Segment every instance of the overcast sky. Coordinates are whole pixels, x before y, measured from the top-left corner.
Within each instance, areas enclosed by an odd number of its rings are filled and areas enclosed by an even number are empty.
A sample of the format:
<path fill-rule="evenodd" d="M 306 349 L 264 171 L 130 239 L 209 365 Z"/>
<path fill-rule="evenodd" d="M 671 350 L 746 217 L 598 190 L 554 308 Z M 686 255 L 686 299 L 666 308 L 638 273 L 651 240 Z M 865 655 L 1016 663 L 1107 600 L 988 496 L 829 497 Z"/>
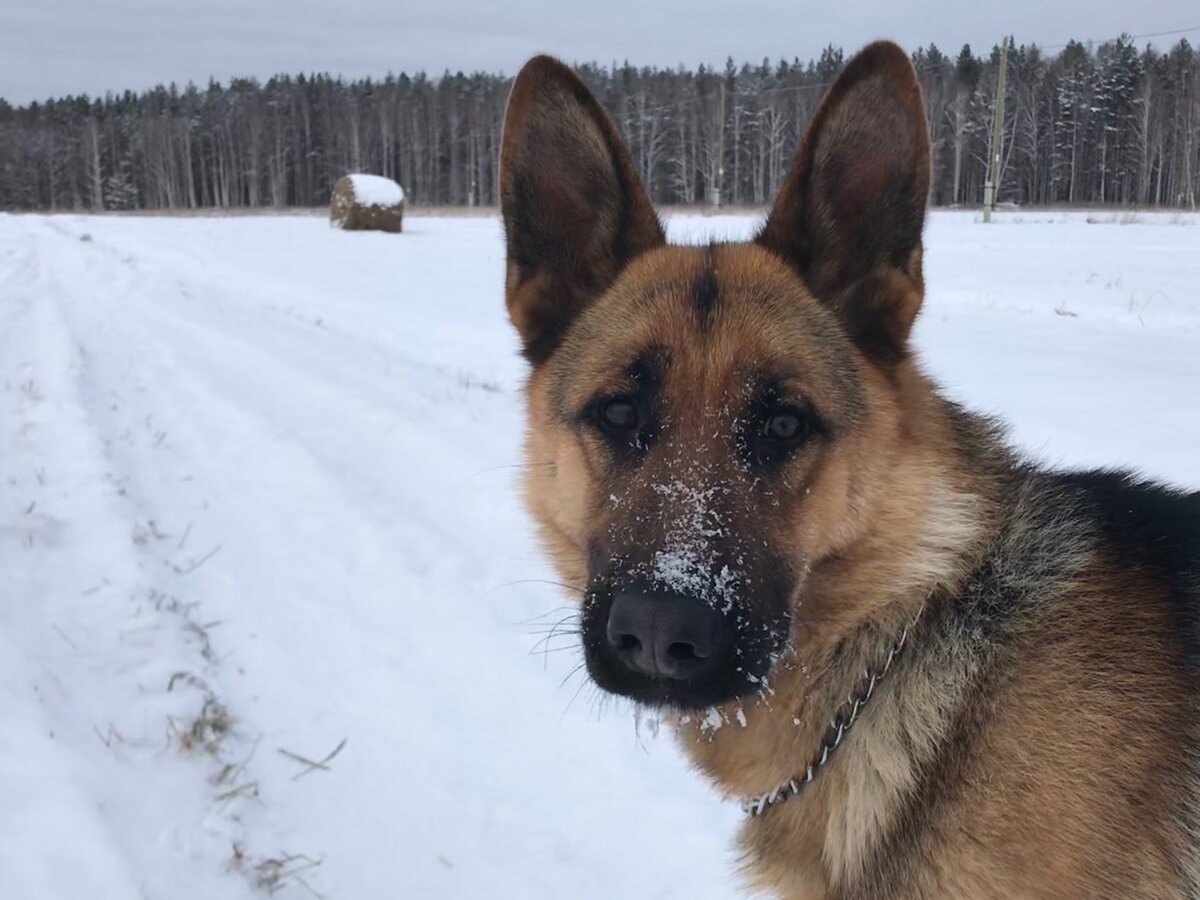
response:
<path fill-rule="evenodd" d="M 982 53 L 1010 31 L 1020 43 L 1060 44 L 1071 38 L 1103 40 L 1125 31 L 1140 34 L 1195 27 L 1187 38 L 1200 43 L 1200 4 L 1191 0 L 877 0 L 710 3 L 702 0 L 593 0 L 587 3 L 545 0 L 116 0 L 0 0 L 0 96 L 16 104 L 53 96 L 147 88 L 159 83 L 206 82 L 209 77 L 326 71 L 352 77 L 422 69 L 438 75 L 445 69 L 514 72 L 527 56 L 543 50 L 571 60 L 663 65 L 721 63 L 731 54 L 737 61 L 815 56 L 827 42 L 852 49 L 876 37 L 890 37 L 909 47 L 936 42 L 944 52 L 956 52 L 965 41 Z M 1179 39 L 1174 36 L 1155 39 L 1161 47 Z"/>

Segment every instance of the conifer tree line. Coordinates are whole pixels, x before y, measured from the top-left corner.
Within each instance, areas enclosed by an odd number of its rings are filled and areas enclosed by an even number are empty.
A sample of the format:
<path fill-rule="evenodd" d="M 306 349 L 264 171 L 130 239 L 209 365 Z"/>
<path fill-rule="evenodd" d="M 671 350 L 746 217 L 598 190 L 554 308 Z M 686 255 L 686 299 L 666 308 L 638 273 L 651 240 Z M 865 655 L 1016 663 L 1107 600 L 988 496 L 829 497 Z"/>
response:
<path fill-rule="evenodd" d="M 417 73 L 354 81 L 317 74 L 168 87 L 95 99 L 80 95 L 17 107 L 0 99 L 0 209 L 154 209 L 324 206 L 336 178 L 353 170 L 380 174 L 400 180 L 414 205 L 489 206 L 497 203 L 497 156 L 509 76 Z M 1200 55 L 1186 39 L 1164 52 L 1126 36 L 1094 46 L 1073 41 L 1054 54 L 1029 44 L 1010 48 L 1000 156 L 1000 200 L 1025 204 L 1101 204 L 1195 208 L 1200 190 Z M 815 59 L 685 69 L 586 64 L 577 69 L 612 114 L 655 203 L 764 204 L 778 187 L 806 123 L 845 61 L 843 50 L 829 46 Z M 990 156 L 999 48 L 980 58 L 967 45 L 953 58 L 930 45 L 912 55 L 922 81 L 934 154 L 932 200 L 936 205 L 979 204 Z"/>

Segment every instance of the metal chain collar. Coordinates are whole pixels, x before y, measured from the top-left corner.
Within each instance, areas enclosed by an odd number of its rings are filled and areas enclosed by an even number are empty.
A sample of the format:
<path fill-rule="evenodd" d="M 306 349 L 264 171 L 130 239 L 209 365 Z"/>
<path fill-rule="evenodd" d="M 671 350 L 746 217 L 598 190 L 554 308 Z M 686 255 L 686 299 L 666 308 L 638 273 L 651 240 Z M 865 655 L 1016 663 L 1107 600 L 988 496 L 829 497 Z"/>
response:
<path fill-rule="evenodd" d="M 818 750 L 802 774 L 769 792 L 749 798 L 743 804 L 743 812 L 752 817 L 760 816 L 771 808 L 797 795 L 826 764 L 856 721 L 872 695 L 878 682 L 885 676 L 906 644 L 914 620 L 904 627 L 878 672 L 864 671 L 865 689 L 849 698 L 838 708 L 829 727 L 823 736 Z"/>

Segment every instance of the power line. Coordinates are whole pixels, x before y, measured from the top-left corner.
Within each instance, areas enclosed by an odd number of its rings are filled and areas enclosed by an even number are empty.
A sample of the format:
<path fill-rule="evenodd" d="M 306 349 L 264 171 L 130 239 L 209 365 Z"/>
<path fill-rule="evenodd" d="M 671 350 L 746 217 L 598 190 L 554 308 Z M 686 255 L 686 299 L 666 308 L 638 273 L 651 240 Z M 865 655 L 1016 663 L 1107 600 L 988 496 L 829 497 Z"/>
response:
<path fill-rule="evenodd" d="M 1130 40 L 1139 40 L 1149 38 L 1185 34 L 1195 32 L 1200 32 L 1200 26 L 1148 33 L 1129 35 Z M 1033 44 L 1041 49 L 1059 49 L 1063 48 L 1076 41 L 1069 41 L 1065 43 L 1053 44 Z M 1124 34 L 1100 40 L 1099 43 L 1108 43 L 1127 36 Z M 1084 41 L 1080 41 L 1075 43 L 1095 43 L 1094 39 L 1089 38 Z"/>

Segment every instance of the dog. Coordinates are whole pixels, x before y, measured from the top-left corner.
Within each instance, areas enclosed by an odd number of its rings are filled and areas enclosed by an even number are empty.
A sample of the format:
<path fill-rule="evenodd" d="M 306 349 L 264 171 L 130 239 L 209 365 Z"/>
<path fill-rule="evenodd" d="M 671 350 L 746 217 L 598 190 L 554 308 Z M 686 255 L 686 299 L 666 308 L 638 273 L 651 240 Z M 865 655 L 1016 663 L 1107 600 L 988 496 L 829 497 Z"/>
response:
<path fill-rule="evenodd" d="M 525 499 L 546 549 L 564 583 L 581 586 L 580 629 L 588 672 L 599 688 L 664 711 L 695 766 L 746 809 L 740 841 L 750 886 L 781 898 L 1200 898 L 1200 494 L 1186 494 L 1115 472 L 1048 473 L 1011 452 L 997 423 L 944 398 L 910 353 L 909 333 L 923 301 L 922 232 L 930 180 L 930 150 L 920 85 L 907 57 L 894 43 L 878 42 L 856 54 L 819 105 L 764 225 L 752 242 L 670 246 L 626 148 L 602 106 L 569 68 L 544 55 L 528 62 L 514 81 L 505 116 L 500 171 L 508 311 L 528 361 Z"/>

